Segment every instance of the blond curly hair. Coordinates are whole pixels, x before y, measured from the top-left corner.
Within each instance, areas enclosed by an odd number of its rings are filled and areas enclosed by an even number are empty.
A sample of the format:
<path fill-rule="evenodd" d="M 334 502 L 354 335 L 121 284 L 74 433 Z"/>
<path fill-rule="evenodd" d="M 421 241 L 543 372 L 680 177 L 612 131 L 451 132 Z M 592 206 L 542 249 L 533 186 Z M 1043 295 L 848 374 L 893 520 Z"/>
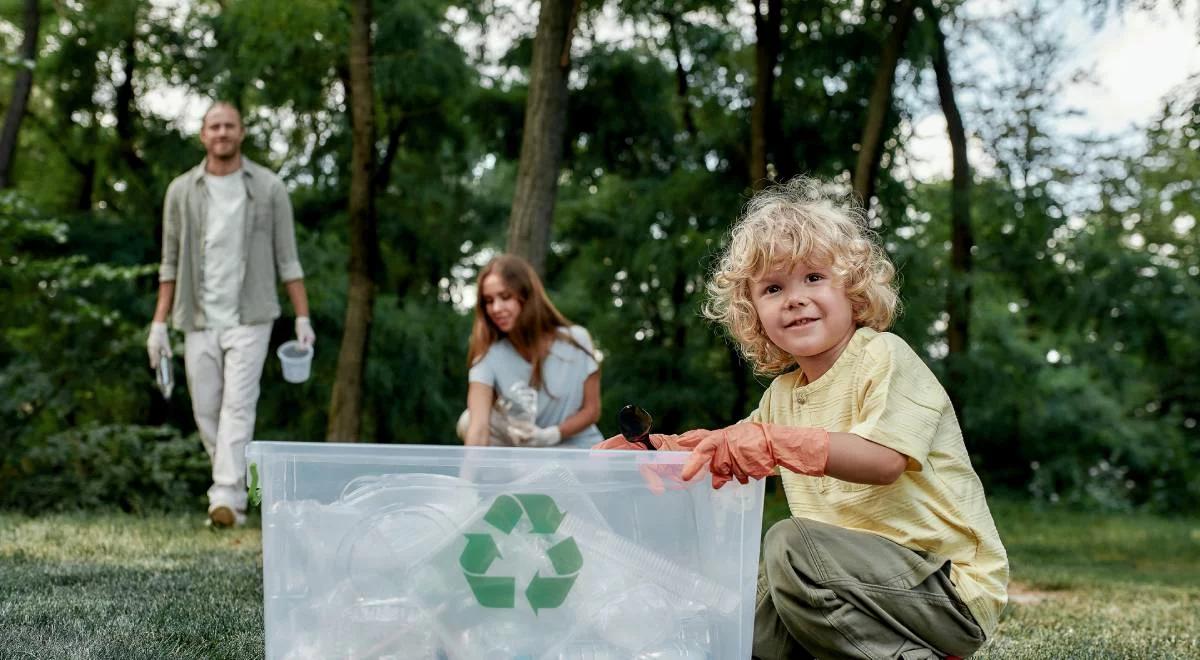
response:
<path fill-rule="evenodd" d="M 775 267 L 794 267 L 800 263 L 831 269 L 838 284 L 844 288 L 852 306 L 855 325 L 885 331 L 893 322 L 899 306 L 894 267 L 866 222 L 863 210 L 851 197 L 831 194 L 818 180 L 799 176 L 787 182 L 769 187 L 751 197 L 743 214 L 730 231 L 728 243 L 706 285 L 708 295 L 701 314 L 723 326 L 758 374 L 781 374 L 796 365 L 793 357 L 769 341 L 751 299 L 751 285 Z"/>

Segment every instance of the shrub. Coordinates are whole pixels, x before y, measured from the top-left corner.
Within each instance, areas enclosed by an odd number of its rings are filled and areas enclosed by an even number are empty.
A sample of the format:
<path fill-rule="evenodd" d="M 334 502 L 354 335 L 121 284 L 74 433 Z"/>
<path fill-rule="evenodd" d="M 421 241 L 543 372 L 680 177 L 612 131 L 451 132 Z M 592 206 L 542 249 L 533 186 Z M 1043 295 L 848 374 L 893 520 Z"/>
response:
<path fill-rule="evenodd" d="M 35 513 L 42 511 L 110 507 L 136 512 L 151 510 L 185 510 L 203 508 L 205 491 L 210 480 L 209 462 L 197 436 L 181 437 L 177 430 L 167 426 L 155 427 L 128 425 L 90 425 L 50 435 L 44 441 L 11 455 L 7 464 L 0 467 L 0 506 Z"/>

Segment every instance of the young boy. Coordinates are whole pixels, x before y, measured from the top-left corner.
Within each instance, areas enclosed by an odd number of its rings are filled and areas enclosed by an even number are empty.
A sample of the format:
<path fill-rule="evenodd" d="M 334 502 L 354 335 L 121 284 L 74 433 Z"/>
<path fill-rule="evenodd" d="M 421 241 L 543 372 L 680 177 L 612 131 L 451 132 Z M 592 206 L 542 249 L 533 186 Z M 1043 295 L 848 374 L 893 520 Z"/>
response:
<path fill-rule="evenodd" d="M 994 630 L 1007 598 L 1008 562 L 947 394 L 915 352 L 900 337 L 886 332 L 897 310 L 894 269 L 853 206 L 835 203 L 813 180 L 801 179 L 760 192 L 750 201 L 709 284 L 705 315 L 724 326 L 759 373 L 778 374 L 747 421 L 722 429 L 655 438 L 665 448 L 692 449 L 681 476 L 691 480 L 707 467 L 716 488 L 734 478 L 744 483 L 779 472 L 793 517 L 775 524 L 765 536 L 755 620 L 754 655 L 760 658 L 792 658 L 806 654 L 824 658 L 934 658 L 971 655 Z M 614 448 L 621 443 L 615 438 L 602 444 Z"/>

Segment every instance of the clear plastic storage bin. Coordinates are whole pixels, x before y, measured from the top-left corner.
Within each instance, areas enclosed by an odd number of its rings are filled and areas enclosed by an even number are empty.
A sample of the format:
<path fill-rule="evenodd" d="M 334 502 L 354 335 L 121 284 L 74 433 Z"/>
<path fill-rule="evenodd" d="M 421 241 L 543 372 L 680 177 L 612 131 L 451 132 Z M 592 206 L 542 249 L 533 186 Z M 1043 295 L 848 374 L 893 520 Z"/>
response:
<path fill-rule="evenodd" d="M 676 480 L 687 453 L 489 447 L 253 442 L 246 452 L 262 496 L 266 654 L 268 658 L 523 659 L 730 659 L 750 656 L 763 495 L 763 482 L 712 489 L 707 478 L 684 485 Z"/>

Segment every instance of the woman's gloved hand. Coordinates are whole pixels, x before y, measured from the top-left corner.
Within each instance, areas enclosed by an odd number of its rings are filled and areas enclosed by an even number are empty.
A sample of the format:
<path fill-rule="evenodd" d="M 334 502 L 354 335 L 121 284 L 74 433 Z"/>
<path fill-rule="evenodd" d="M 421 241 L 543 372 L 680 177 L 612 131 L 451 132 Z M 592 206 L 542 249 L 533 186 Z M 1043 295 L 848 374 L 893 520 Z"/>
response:
<path fill-rule="evenodd" d="M 813 476 L 823 476 L 828 459 L 829 445 L 828 431 L 818 428 L 809 428 L 753 422 L 743 422 L 708 433 L 692 448 L 692 455 L 683 468 L 681 476 L 685 481 L 693 479 L 706 466 L 712 475 L 713 488 L 719 488 L 733 478 L 744 484 L 751 478 L 759 479 L 772 475 L 777 467 L 783 467 L 793 472 Z"/>
<path fill-rule="evenodd" d="M 544 447 L 556 445 L 561 442 L 561 433 L 558 426 L 540 427 L 533 425 L 523 425 L 513 424 L 509 430 L 509 435 L 515 446 L 524 447 Z"/>

